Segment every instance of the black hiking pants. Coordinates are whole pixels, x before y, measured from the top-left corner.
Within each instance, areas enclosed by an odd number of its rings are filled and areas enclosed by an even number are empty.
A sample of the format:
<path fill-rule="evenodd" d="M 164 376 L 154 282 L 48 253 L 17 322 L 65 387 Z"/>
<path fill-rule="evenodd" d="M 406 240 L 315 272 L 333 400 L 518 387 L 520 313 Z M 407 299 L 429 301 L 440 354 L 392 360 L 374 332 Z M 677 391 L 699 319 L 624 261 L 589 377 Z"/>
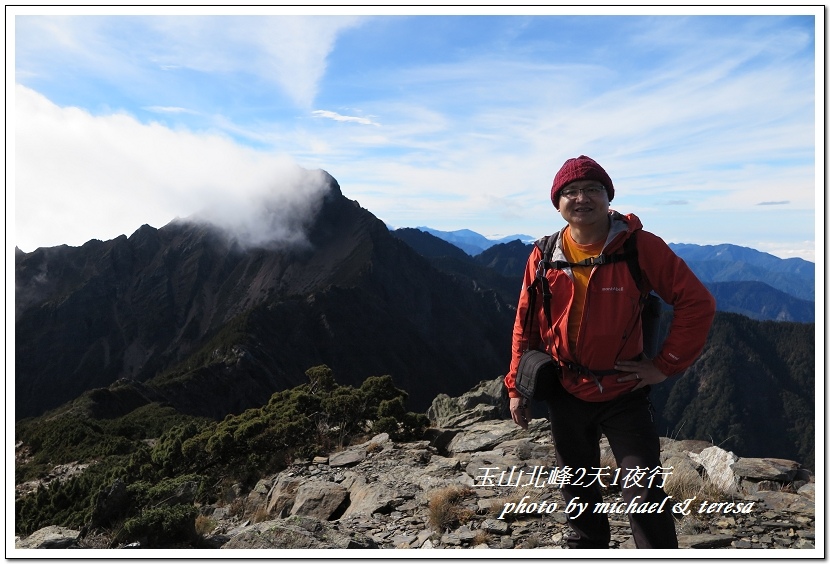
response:
<path fill-rule="evenodd" d="M 632 476 L 637 469 L 650 471 L 660 468 L 660 445 L 653 419 L 653 411 L 648 396 L 648 386 L 606 402 L 586 402 L 575 397 L 563 389 L 558 379 L 547 399 L 558 468 L 568 467 L 576 475 L 584 470 L 588 473 L 581 485 L 562 484 L 562 492 L 566 505 L 572 502 L 587 503 L 587 508 L 577 517 L 574 511 L 569 512 L 568 522 L 574 533 L 566 541 L 570 548 L 609 548 L 610 530 L 608 514 L 593 511 L 603 500 L 599 482 L 588 485 L 595 468 L 600 468 L 600 439 L 603 432 L 607 438 L 620 471 L 619 477 Z M 641 513 L 629 512 L 628 516 L 637 548 L 678 548 L 673 516 L 671 509 L 673 499 L 663 503 L 663 512 Z M 619 481 L 626 507 L 631 507 L 632 500 L 635 504 L 660 504 L 667 497 L 662 488 L 663 476 L 658 476 L 649 483 L 648 477 L 627 482 Z M 601 480 L 607 485 L 612 479 L 605 477 Z"/>

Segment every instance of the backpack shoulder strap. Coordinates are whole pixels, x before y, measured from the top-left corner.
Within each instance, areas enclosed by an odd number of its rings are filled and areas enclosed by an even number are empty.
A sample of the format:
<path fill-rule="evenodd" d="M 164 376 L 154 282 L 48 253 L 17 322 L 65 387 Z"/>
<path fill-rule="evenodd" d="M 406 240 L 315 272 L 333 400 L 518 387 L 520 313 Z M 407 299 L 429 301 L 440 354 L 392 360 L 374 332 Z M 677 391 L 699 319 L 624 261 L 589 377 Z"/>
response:
<path fill-rule="evenodd" d="M 543 301 L 543 312 L 549 324 L 550 322 L 550 306 L 551 296 L 550 287 L 547 279 L 545 273 L 551 266 L 551 259 L 559 233 L 558 231 L 550 235 L 541 238 L 535 241 L 535 245 L 542 251 L 542 258 L 537 265 L 535 276 L 533 281 L 528 288 L 529 296 L 529 306 L 524 323 L 525 332 L 530 325 L 530 318 L 533 313 L 536 293 L 541 292 Z"/>
<path fill-rule="evenodd" d="M 557 231 L 550 235 L 538 239 L 535 244 L 543 252 L 543 260 L 548 264 L 551 260 L 552 254 L 559 236 L 559 232 Z"/>
<path fill-rule="evenodd" d="M 637 231 L 635 231 L 624 241 L 623 248 L 623 254 L 627 263 L 628 267 L 637 287 L 642 294 L 649 293 L 645 286 L 644 277 L 639 262 L 638 249 L 636 239 Z"/>

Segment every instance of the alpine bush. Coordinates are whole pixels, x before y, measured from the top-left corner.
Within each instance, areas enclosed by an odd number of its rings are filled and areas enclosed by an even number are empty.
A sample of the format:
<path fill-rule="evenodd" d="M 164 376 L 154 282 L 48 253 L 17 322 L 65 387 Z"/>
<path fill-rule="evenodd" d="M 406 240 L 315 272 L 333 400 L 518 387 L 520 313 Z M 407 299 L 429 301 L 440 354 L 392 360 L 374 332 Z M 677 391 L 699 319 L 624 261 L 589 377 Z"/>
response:
<path fill-rule="evenodd" d="M 43 478 L 54 464 L 78 461 L 91 463 L 82 473 L 63 482 L 42 483 L 36 490 L 15 500 L 15 532 L 26 535 L 49 524 L 74 527 L 88 526 L 118 531 L 116 541 L 161 547 L 190 542 L 195 538 L 195 503 L 214 503 L 228 483 L 241 483 L 251 487 L 262 475 L 281 471 L 293 458 L 321 455 L 371 433 L 387 432 L 398 441 L 419 438 L 429 423 L 425 415 L 405 411 L 406 392 L 396 387 L 390 375 L 368 377 L 360 387 L 340 386 L 328 366 L 320 365 L 306 370 L 307 384 L 274 393 L 265 405 L 214 421 L 179 414 L 167 406 L 146 405 L 115 419 L 96 419 L 79 400 L 70 410 L 17 423 L 16 442 L 27 447 L 28 460 L 16 467 L 16 483 Z"/>

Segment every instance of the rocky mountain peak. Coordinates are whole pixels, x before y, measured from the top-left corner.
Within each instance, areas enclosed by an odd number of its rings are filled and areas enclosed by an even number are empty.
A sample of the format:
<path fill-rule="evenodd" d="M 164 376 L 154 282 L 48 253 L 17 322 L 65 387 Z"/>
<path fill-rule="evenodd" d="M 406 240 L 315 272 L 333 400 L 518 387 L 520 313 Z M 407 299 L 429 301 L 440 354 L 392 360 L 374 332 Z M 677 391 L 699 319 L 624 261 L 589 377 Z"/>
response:
<path fill-rule="evenodd" d="M 265 243 L 254 246 L 225 229 L 193 219 L 178 219 L 158 229 L 145 225 L 128 237 L 89 242 L 80 247 L 43 248 L 16 256 L 16 418 L 38 415 L 95 388 L 123 379 L 145 382 L 167 374 L 157 390 L 185 412 L 222 418 L 226 413 L 263 403 L 273 392 L 296 385 L 307 367 L 326 363 L 357 385 L 370 375 L 392 374 L 409 391 L 413 408 L 424 410 L 437 391 L 458 392 L 470 384 L 472 375 L 500 372 L 507 363 L 510 310 L 488 291 L 474 291 L 432 268 L 424 258 L 390 235 L 382 221 L 343 195 L 337 181 L 325 172 L 316 171 L 325 184 L 318 205 L 291 204 L 312 214 L 292 226 L 303 229 L 303 235 L 287 237 L 290 244 Z M 247 351 L 233 367 L 211 359 L 225 358 L 230 350 Z M 478 354 L 459 358 L 457 350 L 476 349 Z M 198 381 L 198 398 L 188 392 Z"/>

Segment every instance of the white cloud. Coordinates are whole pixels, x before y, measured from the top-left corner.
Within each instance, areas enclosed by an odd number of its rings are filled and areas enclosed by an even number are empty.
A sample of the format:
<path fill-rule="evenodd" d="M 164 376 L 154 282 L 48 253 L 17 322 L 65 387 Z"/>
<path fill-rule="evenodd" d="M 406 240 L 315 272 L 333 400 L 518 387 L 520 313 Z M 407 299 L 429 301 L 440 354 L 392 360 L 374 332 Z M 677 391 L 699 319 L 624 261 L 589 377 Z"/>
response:
<path fill-rule="evenodd" d="M 95 116 L 76 108 L 60 108 L 32 90 L 17 85 L 15 121 L 15 244 L 28 253 L 36 246 L 80 245 L 91 239 L 110 239 L 130 233 L 145 223 L 159 227 L 178 217 L 197 216 L 230 232 L 246 244 L 301 243 L 306 219 L 318 206 L 326 184 L 320 172 L 305 171 L 287 157 L 243 147 L 220 135 L 199 135 L 186 131 L 175 131 L 158 124 L 145 125 L 125 114 Z"/>
<path fill-rule="evenodd" d="M 328 56 L 334 47 L 338 34 L 361 23 L 362 19 L 357 17 L 271 16 L 205 16 L 188 17 L 166 16 L 54 16 L 18 17 L 16 23 L 16 48 L 28 72 L 44 74 L 66 62 L 111 82 L 121 81 L 136 88 L 159 89 L 165 82 L 152 75 L 155 70 L 173 73 L 188 70 L 215 76 L 237 73 L 254 77 L 264 85 L 281 92 L 301 108 L 310 109 L 318 92 L 319 82 L 325 73 Z"/>
<path fill-rule="evenodd" d="M 340 122 L 348 122 L 357 123 L 363 125 L 369 125 L 378 126 L 380 125 L 369 118 L 354 116 L 346 116 L 332 111 L 322 110 L 316 110 L 311 113 L 316 117 L 325 118 Z"/>

